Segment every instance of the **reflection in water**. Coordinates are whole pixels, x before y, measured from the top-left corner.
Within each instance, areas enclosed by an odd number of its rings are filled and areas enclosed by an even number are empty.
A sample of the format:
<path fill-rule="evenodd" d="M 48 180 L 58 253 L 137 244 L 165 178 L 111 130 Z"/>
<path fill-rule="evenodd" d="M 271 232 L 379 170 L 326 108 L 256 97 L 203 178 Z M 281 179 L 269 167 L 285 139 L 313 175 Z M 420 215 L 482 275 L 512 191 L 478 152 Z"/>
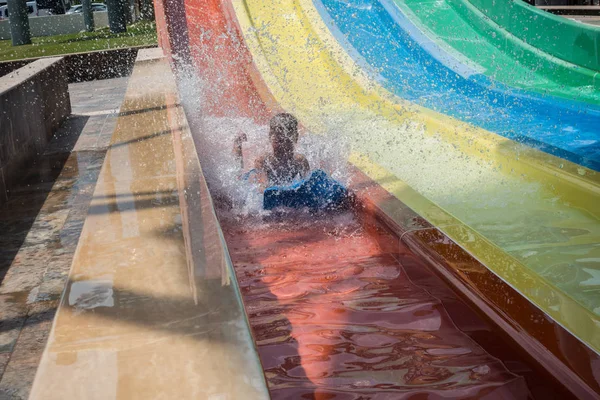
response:
<path fill-rule="evenodd" d="M 526 398 L 528 393 L 523 379 L 509 372 L 499 360 L 491 356 L 456 327 L 439 300 L 412 283 L 401 266 L 403 260 L 414 262 L 413 256 L 402 247 L 390 253 L 382 250 L 371 235 L 364 231 L 352 214 L 320 217 L 296 215 L 286 215 L 282 221 L 265 224 L 252 218 L 221 217 L 222 224 L 273 398 L 364 398 L 392 398 L 410 390 L 412 395 L 449 396 L 456 398 L 479 397 L 486 395 Z"/>

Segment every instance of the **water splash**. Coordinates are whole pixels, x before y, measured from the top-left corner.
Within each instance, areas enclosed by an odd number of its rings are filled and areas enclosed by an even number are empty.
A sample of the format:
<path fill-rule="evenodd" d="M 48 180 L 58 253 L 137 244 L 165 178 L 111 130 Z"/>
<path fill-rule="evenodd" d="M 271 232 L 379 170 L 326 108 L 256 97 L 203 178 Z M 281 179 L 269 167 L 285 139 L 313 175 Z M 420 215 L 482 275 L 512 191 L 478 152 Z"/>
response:
<path fill-rule="evenodd" d="M 210 111 L 212 98 L 225 78 L 210 82 L 203 78 L 191 68 L 186 68 L 179 75 L 179 87 L 182 100 L 200 157 L 204 174 L 214 196 L 219 199 L 227 198 L 233 207 L 233 212 L 238 215 L 261 214 L 267 215 L 271 213 L 262 209 L 263 198 L 262 191 L 258 184 L 241 178 L 243 174 L 254 168 L 254 161 L 261 155 L 272 151 L 268 136 L 269 128 L 267 124 L 258 123 L 252 118 L 236 116 L 237 109 L 225 110 L 224 115 L 215 115 Z M 349 184 L 347 161 L 350 149 L 347 138 L 342 134 L 338 123 L 333 123 L 322 133 L 317 135 L 300 126 L 300 137 L 296 148 L 298 153 L 306 157 L 312 170 L 321 169 L 343 184 Z M 244 146 L 244 166 L 235 158 L 232 151 L 234 140 L 240 133 L 245 133 L 248 139 Z M 332 117 L 330 121 L 335 122 L 336 118 Z"/>

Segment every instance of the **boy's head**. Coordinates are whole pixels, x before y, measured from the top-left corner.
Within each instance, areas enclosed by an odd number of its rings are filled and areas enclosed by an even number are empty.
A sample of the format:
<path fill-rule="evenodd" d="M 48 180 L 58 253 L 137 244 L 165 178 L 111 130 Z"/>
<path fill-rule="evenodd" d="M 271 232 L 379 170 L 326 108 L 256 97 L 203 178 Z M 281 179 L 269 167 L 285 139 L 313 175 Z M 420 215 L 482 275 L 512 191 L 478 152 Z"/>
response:
<path fill-rule="evenodd" d="M 280 113 L 271 118 L 269 136 L 273 149 L 276 154 L 293 153 L 295 145 L 298 139 L 298 121 L 292 114 L 286 113 Z"/>

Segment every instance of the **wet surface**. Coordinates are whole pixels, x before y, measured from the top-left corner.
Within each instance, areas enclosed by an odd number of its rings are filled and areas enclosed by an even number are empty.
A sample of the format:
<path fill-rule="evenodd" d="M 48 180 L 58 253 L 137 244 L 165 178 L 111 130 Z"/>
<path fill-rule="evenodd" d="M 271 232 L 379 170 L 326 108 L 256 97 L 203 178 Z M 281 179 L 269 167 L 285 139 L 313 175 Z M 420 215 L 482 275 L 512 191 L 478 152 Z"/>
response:
<path fill-rule="evenodd" d="M 451 56 L 424 37 L 416 26 L 390 2 L 368 1 L 347 2 L 343 3 L 333 0 L 316 0 L 315 3 L 332 32 L 351 55 L 354 48 L 361 56 L 355 55 L 355 62 L 360 63 L 366 61 L 365 71 L 369 71 L 372 79 L 378 81 L 389 90 L 401 97 L 519 142 L 597 170 L 600 166 L 598 157 L 600 108 L 584 103 L 571 102 L 566 99 L 540 95 L 506 86 L 482 74 L 459 62 L 449 68 Z M 430 3 L 425 7 L 433 10 L 440 6 L 436 3 Z"/>
<path fill-rule="evenodd" d="M 0 208 L 0 376 L 0 398 L 27 398 L 50 330 L 60 296 L 67 282 L 67 277 L 94 189 L 115 124 L 119 107 L 125 93 L 127 78 L 69 85 L 73 113 L 58 130 L 42 154 L 30 168 L 24 171 L 22 180 L 9 194 L 9 201 Z"/>
<path fill-rule="evenodd" d="M 273 398 L 393 398 L 422 395 L 431 398 L 478 398 L 488 395 L 510 398 L 527 398 L 528 390 L 524 379 L 508 371 L 502 362 L 488 353 L 456 327 L 441 301 L 413 283 L 402 266 L 405 262 L 414 269 L 427 267 L 392 238 L 387 238 L 387 245 L 383 248 L 372 233 L 366 232 L 350 213 L 333 218 L 295 217 L 284 222 L 238 221 L 221 217 L 222 224 L 270 389 Z"/>
<path fill-rule="evenodd" d="M 525 368 L 514 369 L 515 360 L 520 358 L 527 360 L 523 364 L 537 365 L 537 371 L 547 370 L 550 376 L 537 377 L 524 374 L 530 389 L 536 398 L 595 398 L 600 391 L 597 376 L 598 355 L 513 288 L 504 283 L 501 279 L 437 228 L 429 224 L 404 204 L 356 169 L 351 169 L 353 188 L 364 206 L 362 215 L 374 219 L 397 237 L 423 261 L 427 262 L 436 276 L 421 268 L 411 268 L 411 264 L 403 264 L 412 281 L 442 300 L 458 327 L 494 355 L 502 359 L 512 371 L 523 375 Z M 475 309 L 479 309 L 485 319 L 501 329 L 482 329 L 480 324 L 462 323 L 468 312 L 463 306 L 460 311 L 456 309 L 456 296 L 448 293 L 450 287 Z M 521 349 L 522 356 L 507 354 L 507 349 L 497 345 L 502 334 L 508 334 Z M 574 394 L 569 394 L 554 381 L 559 381 Z M 443 299 L 453 299 L 448 303 Z"/>
<path fill-rule="evenodd" d="M 185 118 L 177 104 L 175 85 L 166 60 L 160 58 L 161 52 L 135 66 L 111 141 L 96 185 L 66 286 L 31 392 L 31 399 L 196 399 L 201 398 L 263 399 L 268 397 L 266 386 L 231 272 L 197 158 L 188 158 L 191 139 Z"/>
<path fill-rule="evenodd" d="M 540 165 L 554 165 L 547 154 L 527 149 L 492 133 L 463 126 L 438 114 L 434 115 L 421 108 L 413 114 L 391 111 L 402 103 L 396 99 L 384 106 L 376 85 L 370 86 L 352 72 L 352 66 L 319 16 L 311 1 L 297 0 L 248 1 L 233 3 L 246 40 L 265 80 L 279 101 L 312 131 L 329 135 L 336 142 L 351 141 L 351 162 L 481 261 L 490 269 L 590 347 L 600 349 L 598 284 L 597 269 L 600 235 L 598 220 L 598 186 L 592 173 L 571 169 L 568 161 L 561 162 L 556 173 Z M 380 100 L 375 100 L 364 92 L 363 87 L 375 89 L 371 94 Z M 452 216 L 455 227 L 442 226 Z M 563 175 L 560 170 L 564 166 L 572 171 Z M 419 119 L 430 115 L 421 127 Z M 356 163 L 360 157 L 368 162 Z M 373 115 L 382 112 L 382 119 Z"/>

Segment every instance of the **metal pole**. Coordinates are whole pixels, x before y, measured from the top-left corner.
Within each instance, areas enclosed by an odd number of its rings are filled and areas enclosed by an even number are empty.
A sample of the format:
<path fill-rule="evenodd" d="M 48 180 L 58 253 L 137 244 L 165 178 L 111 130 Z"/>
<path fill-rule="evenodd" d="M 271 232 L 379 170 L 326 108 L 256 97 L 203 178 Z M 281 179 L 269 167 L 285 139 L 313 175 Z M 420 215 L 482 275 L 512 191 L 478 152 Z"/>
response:
<path fill-rule="evenodd" d="M 123 8 L 123 2 L 120 0 L 107 0 L 108 15 L 110 31 L 113 33 L 119 33 L 126 32 L 126 21 L 124 12 Z"/>
<path fill-rule="evenodd" d="M 85 26 L 85 30 L 88 32 L 93 32 L 95 28 L 93 13 L 92 9 L 91 0 L 82 0 L 81 2 L 82 6 L 82 10 L 84 21 Z"/>
<path fill-rule="evenodd" d="M 31 44 L 31 37 L 28 14 L 28 8 L 26 4 L 26 0 L 8 0 L 7 2 L 9 17 L 9 22 L 12 41 L 12 45 L 15 46 Z"/>

